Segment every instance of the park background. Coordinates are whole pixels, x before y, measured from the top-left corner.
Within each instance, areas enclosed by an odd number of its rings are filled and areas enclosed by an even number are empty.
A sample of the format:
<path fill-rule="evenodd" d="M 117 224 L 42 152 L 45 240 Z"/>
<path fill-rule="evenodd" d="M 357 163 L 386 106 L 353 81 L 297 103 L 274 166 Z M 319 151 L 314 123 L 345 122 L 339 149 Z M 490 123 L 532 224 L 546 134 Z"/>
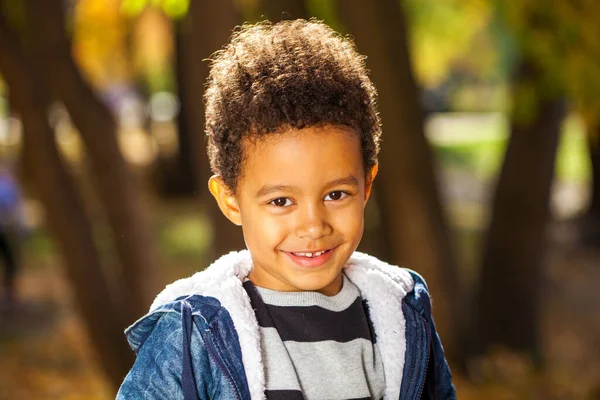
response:
<path fill-rule="evenodd" d="M 146 311 L 154 295 L 167 283 L 203 269 L 219 254 L 244 247 L 240 231 L 221 216 L 206 189 L 209 168 L 204 150 L 202 96 L 210 55 L 225 43 L 235 26 L 251 21 L 317 17 L 342 33 L 352 35 L 378 89 L 384 134 L 374 197 L 367 208 L 366 233 L 360 249 L 424 274 L 432 293 L 435 316 L 462 399 L 600 399 L 600 158 L 600 3 L 590 0 L 283 0 L 1 0 L 0 5 L 0 152 L 2 168 L 18 177 L 23 193 L 19 231 L 12 234 L 21 260 L 14 306 L 0 308 L 0 399 L 111 399 L 134 359 L 121 331 Z"/>

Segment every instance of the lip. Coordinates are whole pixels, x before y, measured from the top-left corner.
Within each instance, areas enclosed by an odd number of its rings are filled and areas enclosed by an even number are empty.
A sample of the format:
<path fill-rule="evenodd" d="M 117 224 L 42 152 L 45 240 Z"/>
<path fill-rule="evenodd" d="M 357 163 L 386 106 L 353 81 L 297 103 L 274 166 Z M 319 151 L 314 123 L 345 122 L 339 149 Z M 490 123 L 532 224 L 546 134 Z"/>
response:
<path fill-rule="evenodd" d="M 309 252 L 314 253 L 321 251 L 326 251 L 325 253 L 317 257 L 313 257 L 309 258 L 295 255 L 291 252 L 283 251 L 294 263 L 303 268 L 317 268 L 323 265 L 330 259 L 337 247 L 338 246 L 328 249 L 311 251 Z M 295 252 L 298 253 L 305 253 L 310 251 L 308 251 Z"/>

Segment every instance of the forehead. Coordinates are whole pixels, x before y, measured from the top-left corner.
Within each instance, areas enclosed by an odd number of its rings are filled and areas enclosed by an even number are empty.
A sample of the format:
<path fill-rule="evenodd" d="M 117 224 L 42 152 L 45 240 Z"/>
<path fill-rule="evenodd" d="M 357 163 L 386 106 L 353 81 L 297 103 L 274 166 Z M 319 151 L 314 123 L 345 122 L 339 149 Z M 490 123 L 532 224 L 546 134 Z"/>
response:
<path fill-rule="evenodd" d="M 243 144 L 244 159 L 239 183 L 246 186 L 258 186 L 266 184 L 283 184 L 299 186 L 308 183 L 317 184 L 354 175 L 360 182 L 364 177 L 361 146 L 359 135 L 349 128 L 328 125 L 324 127 L 314 127 L 297 130 L 290 130 L 275 134 L 267 135 L 254 141 L 245 140 Z"/>

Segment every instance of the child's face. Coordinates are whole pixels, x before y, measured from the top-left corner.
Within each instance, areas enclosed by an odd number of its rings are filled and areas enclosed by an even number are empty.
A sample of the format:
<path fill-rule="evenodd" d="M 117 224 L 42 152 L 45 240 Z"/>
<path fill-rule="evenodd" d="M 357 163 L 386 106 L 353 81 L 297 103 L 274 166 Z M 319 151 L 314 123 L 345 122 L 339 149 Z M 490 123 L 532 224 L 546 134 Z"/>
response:
<path fill-rule="evenodd" d="M 363 233 L 364 209 L 370 190 L 370 184 L 366 183 L 359 137 L 350 130 L 333 126 L 320 128 L 310 128 L 268 136 L 253 143 L 245 142 L 244 151 L 246 157 L 235 195 L 221 196 L 215 194 L 215 183 L 211 181 L 211 190 L 219 202 L 222 210 L 235 223 L 241 223 L 246 244 L 251 254 L 254 266 L 249 276 L 252 282 L 258 286 L 281 291 L 318 291 L 327 295 L 334 295 L 342 288 L 341 269 L 360 242 Z M 299 253 L 313 253 L 311 257 Z"/>

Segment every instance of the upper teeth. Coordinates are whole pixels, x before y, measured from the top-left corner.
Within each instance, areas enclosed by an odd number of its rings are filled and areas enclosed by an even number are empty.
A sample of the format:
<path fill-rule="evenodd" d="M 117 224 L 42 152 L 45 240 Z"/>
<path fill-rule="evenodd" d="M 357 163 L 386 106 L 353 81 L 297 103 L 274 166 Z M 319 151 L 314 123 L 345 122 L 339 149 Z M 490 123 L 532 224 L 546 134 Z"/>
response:
<path fill-rule="evenodd" d="M 309 253 L 293 253 L 298 256 L 309 257 L 317 257 L 325 253 L 327 251 L 319 251 L 321 252 Z"/>

